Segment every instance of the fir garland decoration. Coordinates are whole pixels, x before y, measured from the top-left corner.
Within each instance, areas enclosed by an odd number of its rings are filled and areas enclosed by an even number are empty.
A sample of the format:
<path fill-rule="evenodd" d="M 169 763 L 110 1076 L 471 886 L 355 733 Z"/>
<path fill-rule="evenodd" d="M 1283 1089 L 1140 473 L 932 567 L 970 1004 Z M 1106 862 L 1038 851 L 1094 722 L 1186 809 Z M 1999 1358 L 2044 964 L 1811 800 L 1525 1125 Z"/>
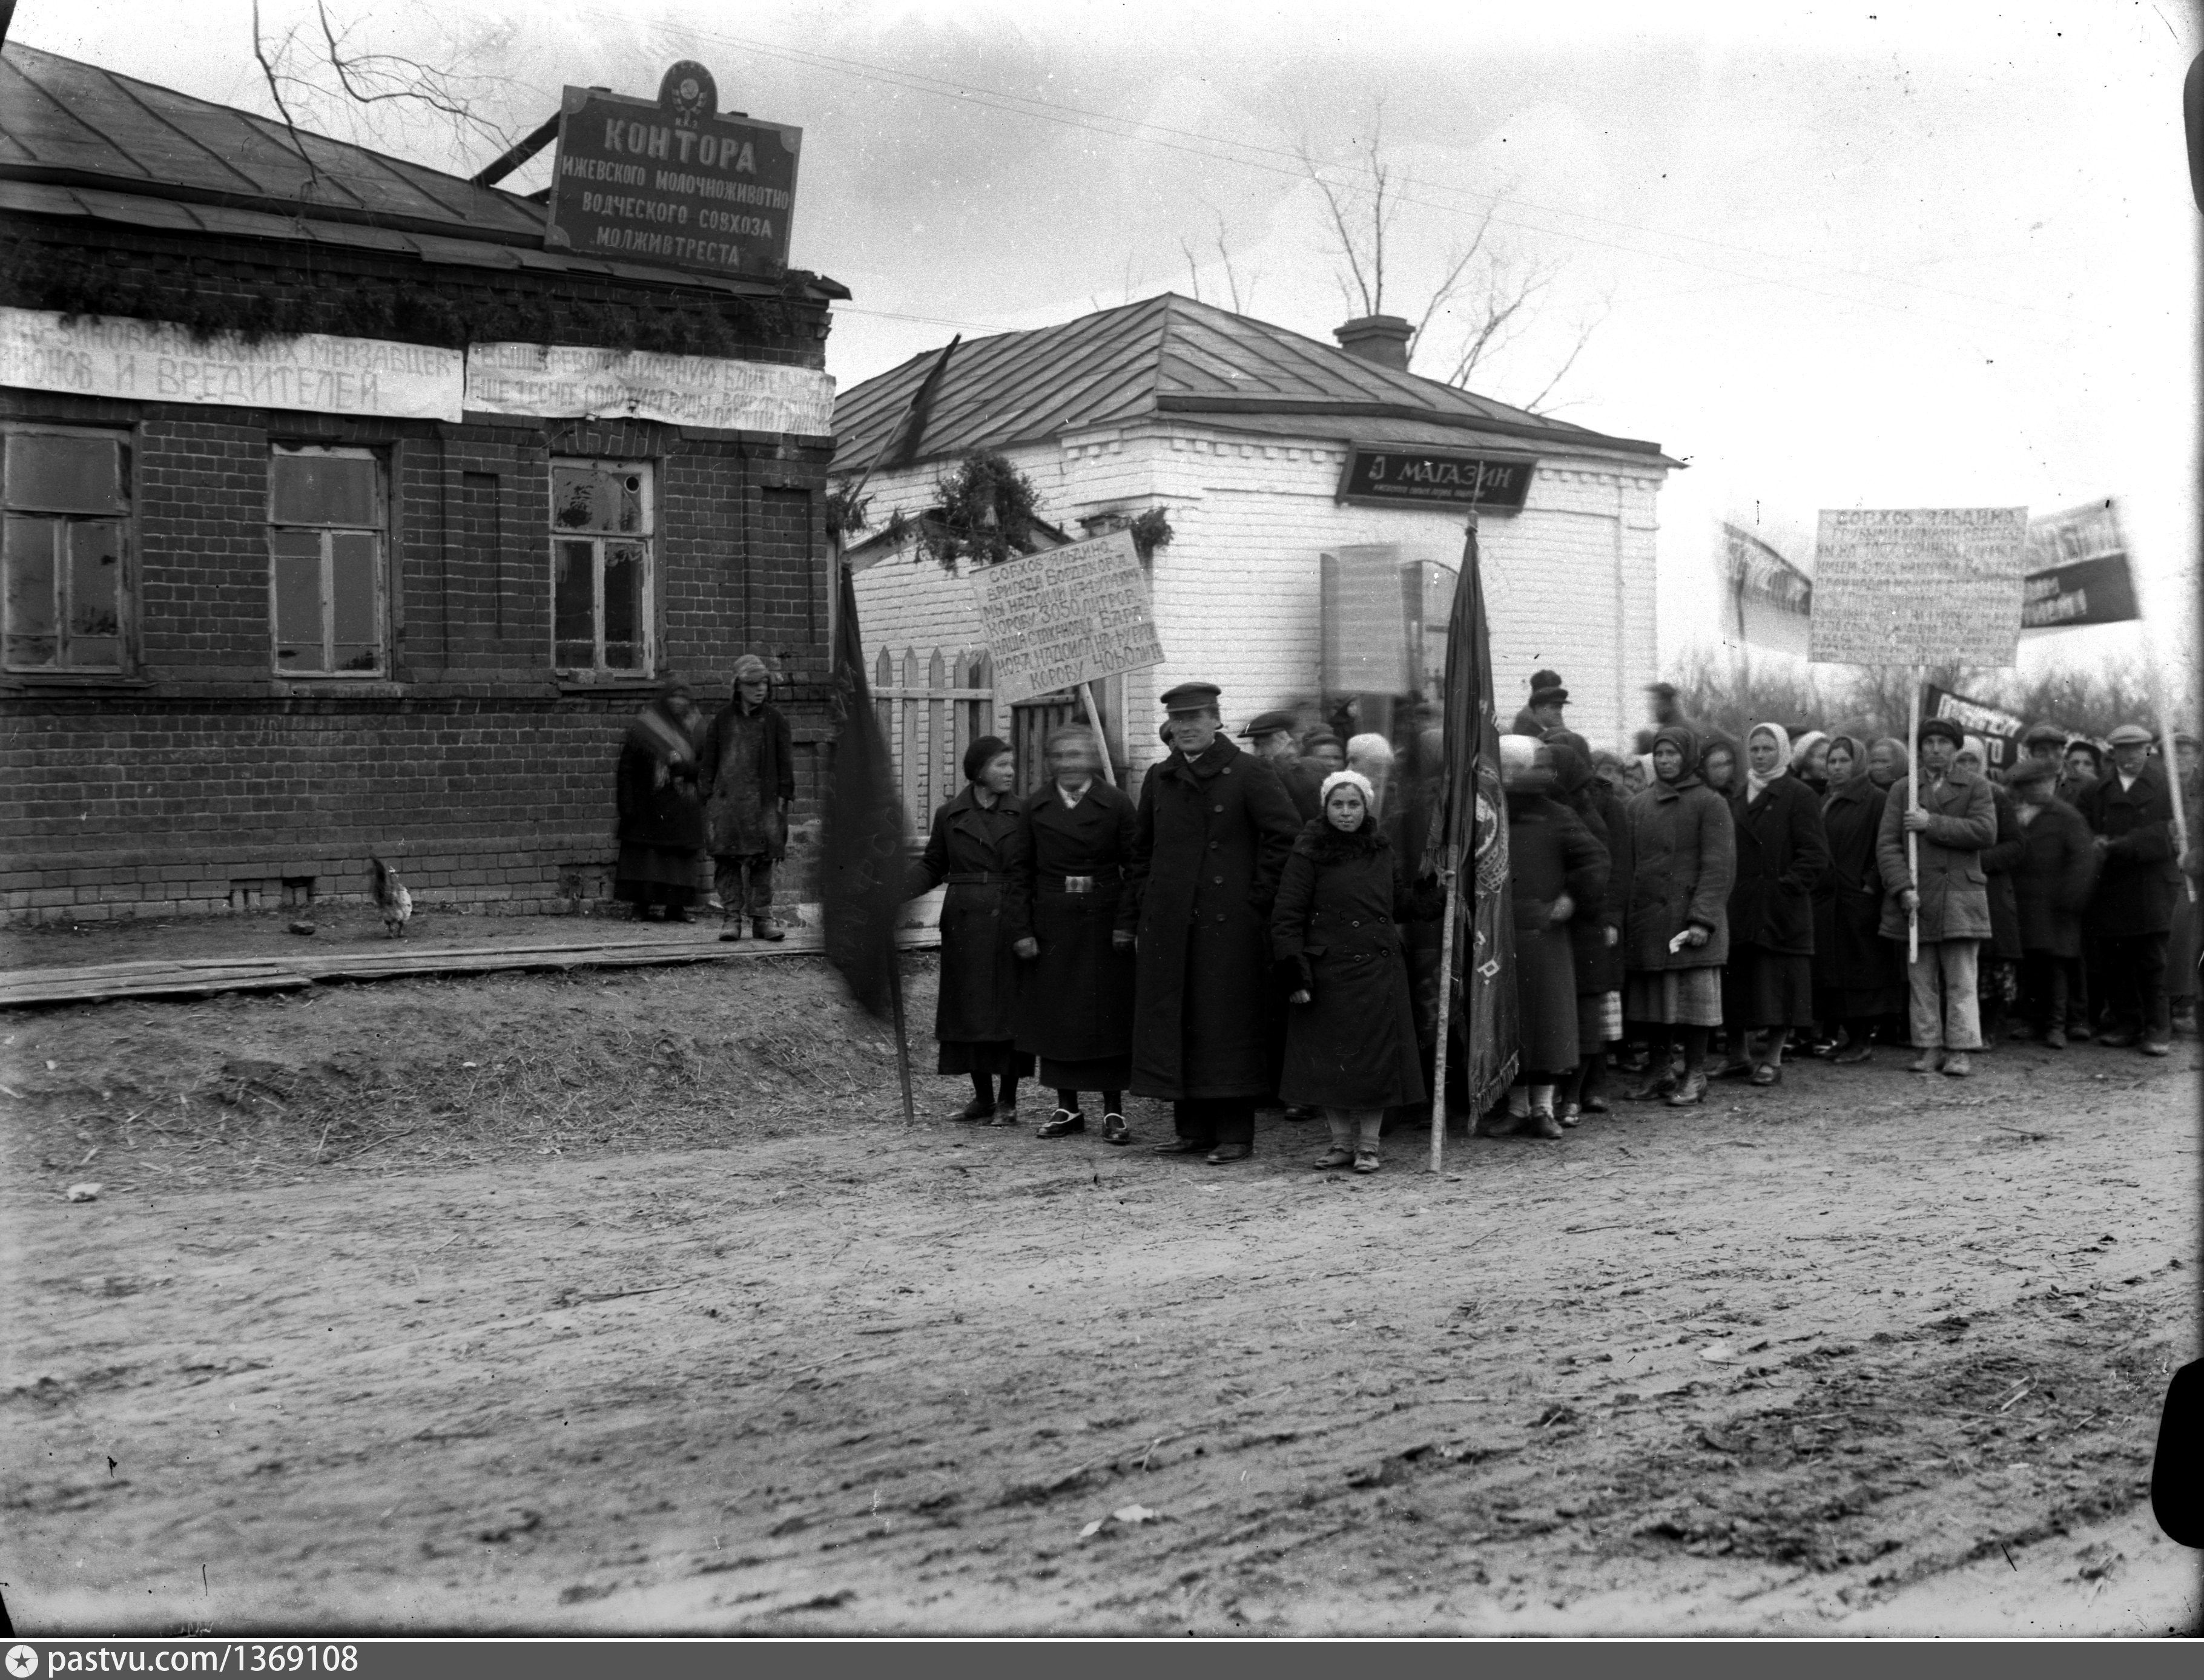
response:
<path fill-rule="evenodd" d="M 1149 508 L 1131 520 L 1128 527 L 1141 559 L 1145 563 L 1152 561 L 1155 551 L 1170 546 L 1175 535 L 1164 507 L 1158 506 Z"/>
<path fill-rule="evenodd" d="M 976 565 L 991 565 L 1033 549 L 1032 528 L 1039 499 L 1031 481 L 998 453 L 980 449 L 967 453 L 956 473 L 936 481 L 939 518 L 921 522 L 920 547 L 945 569 L 953 571 L 957 559 L 969 556 Z"/>

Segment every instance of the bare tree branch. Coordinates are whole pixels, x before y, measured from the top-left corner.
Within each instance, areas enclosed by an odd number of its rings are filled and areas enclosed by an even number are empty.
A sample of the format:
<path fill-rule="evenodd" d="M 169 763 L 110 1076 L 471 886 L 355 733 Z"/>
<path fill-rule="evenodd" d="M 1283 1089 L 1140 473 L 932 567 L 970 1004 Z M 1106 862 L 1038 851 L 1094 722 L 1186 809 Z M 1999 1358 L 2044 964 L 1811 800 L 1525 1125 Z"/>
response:
<path fill-rule="evenodd" d="M 1350 228 L 1349 216 L 1354 189 L 1338 188 L 1322 169 L 1305 134 L 1296 145 L 1296 152 L 1305 172 L 1318 187 L 1324 201 L 1333 231 L 1341 246 L 1335 255 L 1345 262 L 1346 274 L 1335 275 L 1348 308 L 1354 308 L 1356 293 L 1360 293 L 1364 315 L 1378 314 L 1383 288 L 1382 269 L 1377 275 L 1374 292 L 1372 275 L 1366 270 L 1366 254 Z M 1374 256 L 1382 260 L 1382 247 Z"/>
<path fill-rule="evenodd" d="M 1250 274 L 1244 298 L 1237 273 L 1227 245 L 1225 222 L 1222 212 L 1217 211 L 1218 228 L 1217 248 L 1224 269 L 1234 313 L 1245 314 L 1253 307 L 1255 285 L 1259 278 L 1259 275 Z"/>
<path fill-rule="evenodd" d="M 252 0 L 252 18 L 254 56 L 292 146 L 306 168 L 309 190 L 318 184 L 318 175 L 312 158 L 300 139 L 298 127 L 283 92 L 283 83 L 290 78 L 281 76 L 268 50 L 261 18 L 260 0 Z M 295 24 L 276 50 L 279 59 L 295 44 L 297 30 Z"/>
<path fill-rule="evenodd" d="M 1547 405 L 1547 399 L 1572 369 L 1598 327 L 1604 323 L 1612 309 L 1611 293 L 1603 302 L 1597 316 L 1588 316 L 1581 321 L 1576 340 L 1560 365 L 1538 392 L 1521 406 L 1532 414 L 1551 414 L 1556 407 Z"/>
<path fill-rule="evenodd" d="M 1182 234 L 1179 240 L 1187 264 L 1194 301 L 1202 301 L 1196 258 L 1190 245 Z"/>

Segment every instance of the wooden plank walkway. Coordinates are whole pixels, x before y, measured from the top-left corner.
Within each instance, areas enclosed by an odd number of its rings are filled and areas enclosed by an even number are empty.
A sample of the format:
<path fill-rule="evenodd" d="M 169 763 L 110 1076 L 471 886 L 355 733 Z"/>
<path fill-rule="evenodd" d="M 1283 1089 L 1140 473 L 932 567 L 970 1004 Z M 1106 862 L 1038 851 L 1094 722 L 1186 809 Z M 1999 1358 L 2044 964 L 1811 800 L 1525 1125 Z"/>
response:
<path fill-rule="evenodd" d="M 402 939 L 362 949 L 305 948 L 281 958 L 154 960 L 0 971 L 0 1008 L 154 997 L 189 997 L 227 991 L 294 991 L 331 979 L 357 981 L 429 975 L 667 965 L 820 954 L 824 937 L 814 929 L 793 929 L 784 941 L 723 943 L 708 932 L 694 939 L 629 938 L 552 943 L 487 942 L 479 944 L 407 948 Z M 938 929 L 913 927 L 898 930 L 898 944 L 905 949 L 938 947 Z"/>

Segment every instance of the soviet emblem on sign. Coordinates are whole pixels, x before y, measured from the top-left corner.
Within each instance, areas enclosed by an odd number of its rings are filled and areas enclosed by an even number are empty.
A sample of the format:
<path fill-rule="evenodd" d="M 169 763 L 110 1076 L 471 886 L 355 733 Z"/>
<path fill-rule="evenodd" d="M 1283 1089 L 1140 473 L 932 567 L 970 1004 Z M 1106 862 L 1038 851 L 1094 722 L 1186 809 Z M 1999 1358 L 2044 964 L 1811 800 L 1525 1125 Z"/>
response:
<path fill-rule="evenodd" d="M 661 80 L 658 100 L 678 127 L 695 127 L 700 121 L 715 115 L 717 109 L 716 85 L 709 71 L 697 61 L 678 61 L 668 68 Z"/>

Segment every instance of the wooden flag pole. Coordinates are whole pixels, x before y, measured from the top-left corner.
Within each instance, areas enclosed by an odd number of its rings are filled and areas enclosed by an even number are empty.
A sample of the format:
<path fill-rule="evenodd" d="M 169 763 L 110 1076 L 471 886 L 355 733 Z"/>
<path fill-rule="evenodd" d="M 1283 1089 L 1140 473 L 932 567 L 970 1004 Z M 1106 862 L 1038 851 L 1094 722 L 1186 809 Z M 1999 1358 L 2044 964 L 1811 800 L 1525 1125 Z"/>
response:
<path fill-rule="evenodd" d="M 1913 670 L 1910 708 L 1908 749 L 1911 759 L 1909 767 L 1909 810 L 1918 812 L 1921 808 L 1920 733 L 1923 687 L 1925 681 L 1925 667 L 1917 665 Z M 1909 827 L 1906 836 L 1908 873 L 1913 884 L 1914 908 L 1909 910 L 1908 933 L 1909 968 L 1919 961 L 1919 884 L 1917 833 Z"/>
<path fill-rule="evenodd" d="M 1080 688 L 1086 713 L 1101 750 L 1102 772 L 1105 781 L 1113 787 L 1117 785 L 1107 743 L 1091 682 L 1081 682 Z"/>
<path fill-rule="evenodd" d="M 1450 867 L 1447 873 L 1445 907 L 1440 955 L 1430 1146 L 1430 1171 L 1442 1172 L 1447 1114 L 1446 1091 L 1449 1041 L 1449 1009 L 1458 896 L 1458 869 Z"/>
<path fill-rule="evenodd" d="M 2168 784 L 2177 849 L 2177 863 L 2187 856 L 2190 843 L 2173 731 L 2162 701 L 2160 705 L 2160 746 Z M 2197 902 L 2196 879 L 2183 868 L 2181 873 L 2189 903 Z"/>
<path fill-rule="evenodd" d="M 888 970 L 892 1019 L 905 1125 L 915 1125 L 915 1116 L 903 983 L 900 970 L 900 945 L 892 927 L 889 937 Z"/>

